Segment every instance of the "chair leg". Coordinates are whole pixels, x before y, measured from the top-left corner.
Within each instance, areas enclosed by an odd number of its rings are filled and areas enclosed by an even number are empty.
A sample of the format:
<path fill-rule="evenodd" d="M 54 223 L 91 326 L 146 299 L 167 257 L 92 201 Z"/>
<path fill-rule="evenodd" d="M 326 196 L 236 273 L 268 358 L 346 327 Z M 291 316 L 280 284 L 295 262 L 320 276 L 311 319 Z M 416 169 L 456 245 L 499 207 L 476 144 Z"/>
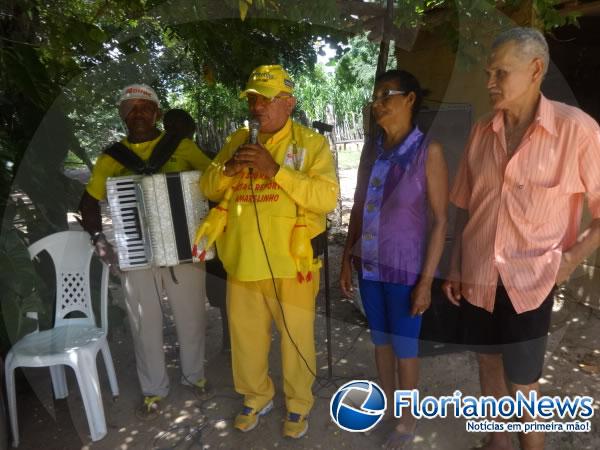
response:
<path fill-rule="evenodd" d="M 19 443 L 18 417 L 17 413 L 16 392 L 14 372 L 15 367 L 12 367 L 13 356 L 9 353 L 5 363 L 5 381 L 6 385 L 8 409 L 10 420 L 11 430 L 13 438 L 13 447 L 18 447 Z"/>
<path fill-rule="evenodd" d="M 110 349 L 106 340 L 101 347 L 102 354 L 107 372 L 112 393 L 114 398 L 115 397 L 119 396 L 119 389 L 114 366 L 111 354 Z"/>
<path fill-rule="evenodd" d="M 65 399 L 68 395 L 68 389 L 66 380 L 65 369 L 64 365 L 49 366 L 51 376 L 54 393 L 56 399 Z"/>
<path fill-rule="evenodd" d="M 107 434 L 107 430 L 96 364 L 96 353 L 81 351 L 73 355 L 73 368 L 75 371 L 85 409 L 92 440 L 97 441 L 101 439 Z"/>

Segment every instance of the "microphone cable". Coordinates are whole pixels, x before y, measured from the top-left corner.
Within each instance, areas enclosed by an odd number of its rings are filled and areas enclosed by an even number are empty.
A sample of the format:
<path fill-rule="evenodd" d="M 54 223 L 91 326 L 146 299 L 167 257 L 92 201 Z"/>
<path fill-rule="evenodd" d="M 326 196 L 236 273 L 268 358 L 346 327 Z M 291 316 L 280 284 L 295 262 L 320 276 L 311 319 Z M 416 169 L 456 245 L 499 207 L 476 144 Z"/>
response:
<path fill-rule="evenodd" d="M 278 294 L 277 288 L 273 271 L 269 260 L 268 253 L 261 229 L 257 205 L 254 189 L 254 179 L 253 172 L 249 170 L 250 184 L 257 228 L 259 236 L 265 257 L 271 278 L 277 303 L 280 309 L 283 321 L 283 324 L 287 335 L 294 347 L 298 355 L 300 356 L 309 372 L 313 376 L 320 386 L 319 390 L 330 386 L 339 387 L 332 381 L 325 377 L 320 377 L 312 369 L 293 338 L 287 324 L 281 300 Z"/>
<path fill-rule="evenodd" d="M 280 309 L 285 330 L 288 337 L 293 345 L 295 350 L 302 360 L 309 372 L 314 378 L 320 386 L 316 392 L 328 387 L 332 386 L 337 389 L 339 387 L 336 381 L 340 379 L 344 379 L 347 377 L 335 377 L 331 378 L 318 376 L 312 369 L 293 338 L 289 329 L 283 308 L 281 300 L 278 293 L 274 275 L 270 262 L 260 223 L 259 216 L 254 188 L 254 172 L 252 168 L 249 168 L 250 187 L 252 195 L 252 200 L 258 232 L 272 282 L 277 303 Z M 253 119 L 250 123 L 250 130 L 249 141 L 254 144 L 258 142 L 258 133 L 260 125 L 259 120 Z M 294 167 L 298 170 L 296 157 L 298 152 L 296 142 L 293 121 L 291 127 L 294 163 Z M 315 306 L 315 317 L 316 315 L 316 304 Z M 315 367 L 316 365 L 316 354 L 315 356 Z"/>

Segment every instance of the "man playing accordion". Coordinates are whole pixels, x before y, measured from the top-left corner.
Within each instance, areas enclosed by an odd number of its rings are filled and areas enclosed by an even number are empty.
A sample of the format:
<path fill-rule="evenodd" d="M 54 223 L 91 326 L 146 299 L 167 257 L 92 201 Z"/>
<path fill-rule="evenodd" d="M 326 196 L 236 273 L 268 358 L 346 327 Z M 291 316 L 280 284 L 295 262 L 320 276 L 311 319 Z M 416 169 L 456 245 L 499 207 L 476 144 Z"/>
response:
<path fill-rule="evenodd" d="M 207 386 L 204 371 L 205 339 L 205 275 L 204 264 L 190 263 L 167 267 L 157 267 L 121 272 L 121 278 L 134 345 L 138 377 L 144 398 L 140 411 L 143 417 L 152 417 L 159 411 L 161 399 L 169 393 L 169 383 L 163 348 L 163 317 L 161 301 L 162 291 L 166 291 L 177 329 L 182 373 L 182 383 L 193 386 L 205 394 Z M 161 115 L 159 100 L 154 90 L 147 85 L 135 84 L 123 88 L 119 100 L 119 115 L 127 126 L 128 134 L 118 145 L 123 153 L 132 152 L 131 158 L 150 162 L 161 142 L 166 143 L 165 134 L 155 126 Z M 107 150 L 98 159 L 95 165 L 80 204 L 84 229 L 90 233 L 93 245 L 101 258 L 109 264 L 113 273 L 118 273 L 115 253 L 102 232 L 99 201 L 105 199 L 107 194 L 106 185 L 107 178 L 128 175 L 134 173 Z M 143 173 L 158 172 L 162 173 L 195 170 L 205 171 L 210 161 L 191 139 L 179 137 L 165 155 L 166 161 Z"/>

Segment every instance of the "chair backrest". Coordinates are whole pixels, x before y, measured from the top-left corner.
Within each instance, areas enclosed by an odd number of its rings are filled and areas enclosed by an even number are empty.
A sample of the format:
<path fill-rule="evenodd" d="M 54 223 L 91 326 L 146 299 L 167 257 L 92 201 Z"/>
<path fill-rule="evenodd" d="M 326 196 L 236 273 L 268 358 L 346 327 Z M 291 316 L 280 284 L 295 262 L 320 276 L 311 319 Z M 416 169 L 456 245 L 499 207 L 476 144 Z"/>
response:
<path fill-rule="evenodd" d="M 56 275 L 56 298 L 55 327 L 67 325 L 96 325 L 92 305 L 90 287 L 90 264 L 94 250 L 90 242 L 88 233 L 83 231 L 64 231 L 47 236 L 29 246 L 28 251 L 32 259 L 43 251 L 47 251 L 53 262 Z M 101 328 L 107 333 L 108 267 L 102 262 L 101 287 L 100 295 L 101 301 Z M 82 312 L 86 317 L 65 318 L 71 312 Z"/>

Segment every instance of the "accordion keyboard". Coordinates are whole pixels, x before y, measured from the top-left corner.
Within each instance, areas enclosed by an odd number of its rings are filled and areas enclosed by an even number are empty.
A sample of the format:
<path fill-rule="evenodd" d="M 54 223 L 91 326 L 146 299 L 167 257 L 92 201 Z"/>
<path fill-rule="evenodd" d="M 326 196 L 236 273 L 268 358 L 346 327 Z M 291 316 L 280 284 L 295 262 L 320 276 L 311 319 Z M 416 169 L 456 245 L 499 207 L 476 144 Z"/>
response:
<path fill-rule="evenodd" d="M 113 225 L 115 241 L 118 251 L 119 265 L 121 269 L 127 270 L 147 268 L 150 264 L 146 249 L 148 244 L 144 241 L 143 224 L 136 198 L 137 180 L 142 177 L 135 176 L 116 178 L 107 180 L 107 194 Z"/>

